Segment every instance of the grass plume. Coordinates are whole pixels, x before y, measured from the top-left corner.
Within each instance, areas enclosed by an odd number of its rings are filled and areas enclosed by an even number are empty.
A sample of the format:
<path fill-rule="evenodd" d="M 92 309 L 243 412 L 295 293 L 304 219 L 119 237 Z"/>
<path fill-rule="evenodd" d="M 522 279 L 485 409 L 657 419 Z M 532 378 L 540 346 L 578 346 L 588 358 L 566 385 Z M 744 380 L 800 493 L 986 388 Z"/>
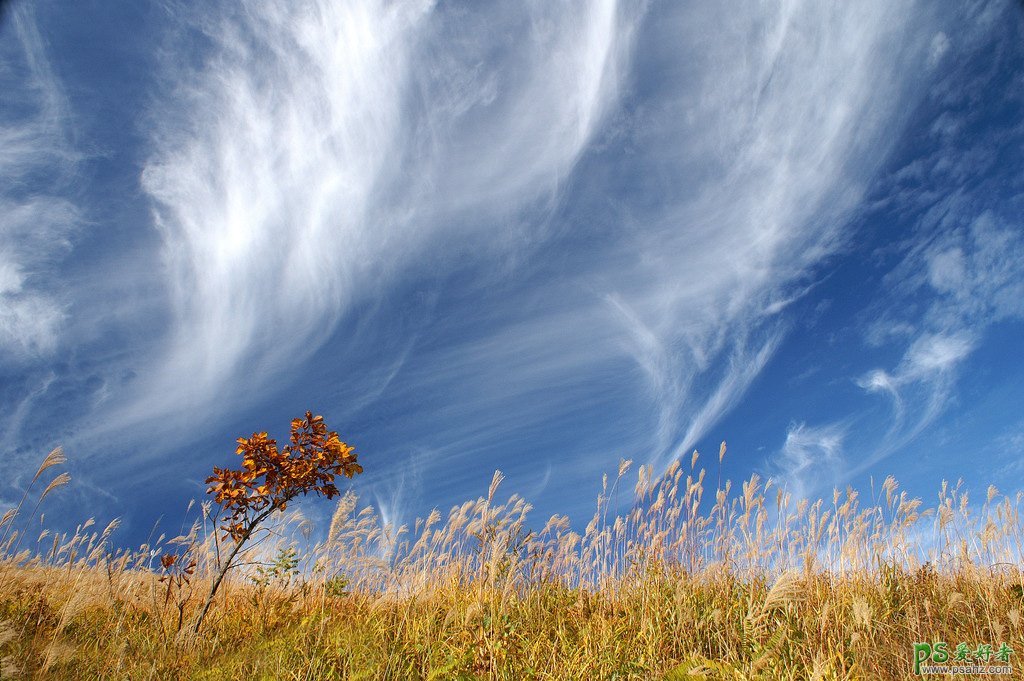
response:
<path fill-rule="evenodd" d="M 941 486 L 936 504 L 927 506 L 888 477 L 870 500 L 851 487 L 822 499 L 794 499 L 773 481 L 753 476 L 735 488 L 729 481 L 708 482 L 696 456 L 656 477 L 648 466 L 638 467 L 632 500 L 615 504 L 632 462 L 621 461 L 614 481 L 602 480 L 593 516 L 581 531 L 559 514 L 536 524 L 526 499 L 499 496 L 502 475 L 496 471 L 485 495 L 401 527 L 388 526 L 351 492 L 340 497 L 328 526 L 318 530 L 294 508 L 254 543 L 226 579 L 198 636 L 191 628 L 224 550 L 208 504 L 192 507 L 179 535 L 128 548 L 113 546 L 116 520 L 99 533 L 88 521 L 71 533 L 33 532 L 34 544 L 20 553 L 9 540 L 0 559 L 0 677 L 48 678 L 485 679 L 895 679 L 911 677 L 911 644 L 917 641 L 988 642 L 1024 652 L 1021 495 L 1005 496 L 993 487 L 975 504 L 960 484 Z M 21 539 L 25 529 L 15 517 L 7 525 Z M 1014 678 L 1024 678 L 1024 667 L 1014 659 Z"/>

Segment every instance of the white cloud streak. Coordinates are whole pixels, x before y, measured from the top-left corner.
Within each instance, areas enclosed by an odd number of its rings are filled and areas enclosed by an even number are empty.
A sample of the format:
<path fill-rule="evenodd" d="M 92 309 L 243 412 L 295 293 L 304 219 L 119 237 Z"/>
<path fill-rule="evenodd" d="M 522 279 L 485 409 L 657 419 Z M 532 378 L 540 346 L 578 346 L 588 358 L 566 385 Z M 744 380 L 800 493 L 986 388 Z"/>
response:
<path fill-rule="evenodd" d="M 835 486 L 843 477 L 845 466 L 843 458 L 843 444 L 847 434 L 847 428 L 839 423 L 820 427 L 811 427 L 801 423 L 791 425 L 782 448 L 773 463 L 779 473 L 778 477 L 795 499 L 815 498 Z"/>
<path fill-rule="evenodd" d="M 989 210 L 963 224 L 942 229 L 937 236 L 912 249 L 889 276 L 892 286 L 904 296 L 926 295 L 929 302 L 920 318 L 907 321 L 897 311 L 882 324 L 904 328 L 909 343 L 901 360 L 893 373 L 877 368 L 859 380 L 858 384 L 869 392 L 885 392 L 892 398 L 893 418 L 888 432 L 874 453 L 853 470 L 860 473 L 912 441 L 942 413 L 954 395 L 957 370 L 979 344 L 987 328 L 1001 321 L 1024 318 L 1024 240 L 1019 231 L 1001 223 Z"/>
<path fill-rule="evenodd" d="M 944 64 L 944 73 L 932 81 L 928 97 L 933 120 L 924 127 L 917 157 L 880 183 L 884 203 L 914 227 L 908 239 L 897 246 L 903 250 L 901 261 L 884 277 L 881 287 L 884 294 L 867 309 L 873 320 L 866 328 L 866 342 L 873 347 L 895 344 L 903 356 L 890 368 L 873 368 L 855 381 L 863 390 L 888 397 L 892 411 L 887 430 L 877 441 L 861 440 L 857 464 L 847 471 L 848 477 L 863 473 L 920 437 L 955 400 L 958 375 L 991 326 L 1004 321 L 1024 319 L 1024 240 L 1011 220 L 999 218 L 1004 200 L 1012 208 L 1021 196 L 1009 197 L 1007 173 L 996 168 L 1003 147 L 1024 136 L 1024 126 L 995 124 L 973 105 L 982 93 L 993 92 L 992 78 L 1009 55 L 992 33 L 1016 11 L 1003 3 L 980 0 L 959 5 L 955 15 L 956 34 L 938 30 L 932 34 L 926 65 L 933 70 Z M 1016 104 L 1020 97 L 1010 88 L 985 105 L 999 111 L 1001 97 Z M 980 68 L 973 58 L 982 52 L 993 58 Z"/>
<path fill-rule="evenodd" d="M 167 346 L 115 422 L 124 426 L 235 408 L 322 346 L 352 310 L 410 280 L 471 270 L 459 319 L 427 318 L 420 325 L 445 341 L 443 348 L 401 343 L 386 375 L 389 394 L 415 395 L 433 386 L 439 399 L 423 406 L 424 436 L 471 443 L 498 439 L 515 424 L 538 423 L 595 403 L 582 377 L 607 376 L 618 405 L 648 411 L 629 445 L 661 463 L 694 446 L 739 399 L 770 359 L 786 333 L 785 303 L 806 288 L 808 273 L 845 243 L 844 222 L 893 141 L 934 47 L 915 2 L 674 4 L 651 8 L 627 2 L 531 3 L 523 6 L 366 2 L 287 3 L 277 0 L 201 12 L 175 43 L 199 58 L 167 53 L 165 92 L 151 111 L 151 153 L 142 176 L 160 232 L 171 308 Z M 495 272 L 505 273 L 512 305 L 493 313 Z"/>
<path fill-rule="evenodd" d="M 153 198 L 164 245 L 176 329 L 158 376 L 151 377 L 140 419 L 169 411 L 183 403 L 205 406 L 242 385 L 257 386 L 318 348 L 354 303 L 376 293 L 446 239 L 502 240 L 482 218 L 509 214 L 552 191 L 571 168 L 614 94 L 622 31 L 614 1 L 557 7 L 537 2 L 520 15 L 491 16 L 466 12 L 445 13 L 428 3 L 324 2 L 302 5 L 276 1 L 202 17 L 196 26 L 215 46 L 197 72 L 175 73 L 176 54 L 169 59 L 171 93 L 154 114 L 154 152 L 143 174 L 143 185 Z"/>
<path fill-rule="evenodd" d="M 7 357 L 20 361 L 50 355 L 57 348 L 66 308 L 55 286 L 57 264 L 70 247 L 69 238 L 80 220 L 76 206 L 54 193 L 62 179 L 74 168 L 75 156 L 66 134 L 69 116 L 61 85 L 50 67 L 45 46 L 29 9 L 22 6 L 9 12 L 6 43 L 0 53 L 0 88 L 5 92 L 3 105 L 0 109 L 0 348 Z M 34 177 L 49 176 L 54 186 L 42 188 Z"/>
<path fill-rule="evenodd" d="M 659 75 L 679 85 L 651 103 L 635 134 L 645 153 L 639 169 L 653 178 L 673 177 L 678 183 L 636 218 L 644 226 L 627 247 L 628 258 L 616 259 L 616 308 L 636 339 L 631 351 L 649 378 L 653 400 L 662 407 L 655 449 L 666 461 L 687 451 L 727 412 L 770 358 L 786 328 L 777 317 L 806 272 L 845 244 L 844 219 L 882 159 L 901 118 L 895 102 L 915 95 L 901 80 L 900 68 L 918 69 L 928 48 L 900 35 L 905 26 L 916 18 L 911 4 L 872 3 L 844 6 L 794 2 L 773 7 L 675 6 L 661 21 L 663 42 L 657 51 Z"/>

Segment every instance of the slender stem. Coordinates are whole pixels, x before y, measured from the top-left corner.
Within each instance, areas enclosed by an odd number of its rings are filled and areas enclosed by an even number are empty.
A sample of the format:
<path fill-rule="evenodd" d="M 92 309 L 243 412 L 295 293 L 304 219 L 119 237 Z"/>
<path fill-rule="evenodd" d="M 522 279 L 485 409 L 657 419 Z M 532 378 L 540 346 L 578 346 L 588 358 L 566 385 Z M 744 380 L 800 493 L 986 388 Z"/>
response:
<path fill-rule="evenodd" d="M 10 531 L 19 515 L 22 507 L 27 498 L 35 480 L 33 480 L 26 488 L 21 499 L 16 507 L 15 506 L 14 512 L 10 517 L 6 527 L 0 540 L 0 548 L 6 552 L 4 546 Z"/>
<path fill-rule="evenodd" d="M 253 519 L 248 525 L 245 531 L 224 562 L 220 567 L 219 571 L 212 585 L 193 629 L 193 633 L 198 633 L 202 623 L 210 607 L 218 589 L 227 572 L 233 565 L 233 561 L 244 545 L 261 522 L 271 515 L 277 508 L 276 504 L 271 506 Z"/>
<path fill-rule="evenodd" d="M 217 530 L 217 522 L 218 518 L 214 516 L 209 507 L 203 508 L 205 518 L 209 521 L 214 530 L 213 536 L 215 552 L 215 557 L 218 568 L 221 566 L 220 543 L 219 533 Z M 204 543 L 205 541 L 205 537 L 206 527 L 204 522 Z"/>

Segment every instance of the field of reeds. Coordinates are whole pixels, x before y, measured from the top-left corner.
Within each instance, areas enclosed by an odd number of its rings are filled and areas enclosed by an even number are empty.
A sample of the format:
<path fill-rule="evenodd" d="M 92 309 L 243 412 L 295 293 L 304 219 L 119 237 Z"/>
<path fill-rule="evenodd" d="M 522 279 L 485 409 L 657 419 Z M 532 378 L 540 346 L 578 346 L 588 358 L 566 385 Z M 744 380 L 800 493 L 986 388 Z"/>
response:
<path fill-rule="evenodd" d="M 696 455 L 655 479 L 650 469 L 623 460 L 613 480 L 604 479 L 594 516 L 581 532 L 562 516 L 535 523 L 526 500 L 501 496 L 498 473 L 484 496 L 406 527 L 387 527 L 351 494 L 340 497 L 329 527 L 315 528 L 294 506 L 279 514 L 230 572 L 199 632 L 192 626 L 230 540 L 216 530 L 211 502 L 192 504 L 180 536 L 157 536 L 135 549 L 117 548 L 116 521 L 103 528 L 90 519 L 72 533 L 56 535 L 39 526 L 40 502 L 68 481 L 60 451 L 50 454 L 20 505 L 4 514 L 0 533 L 0 678 L 108 679 L 913 679 L 914 642 L 947 642 L 950 655 L 963 642 L 975 662 L 1001 648 L 1014 669 L 1008 678 L 1024 678 L 1024 647 L 1021 497 L 1007 498 L 992 487 L 984 499 L 970 501 L 960 486 L 943 485 L 933 505 L 908 497 L 892 479 L 862 493 L 848 489 L 814 502 L 792 500 L 772 482 L 752 477 L 739 487 L 709 481 Z"/>

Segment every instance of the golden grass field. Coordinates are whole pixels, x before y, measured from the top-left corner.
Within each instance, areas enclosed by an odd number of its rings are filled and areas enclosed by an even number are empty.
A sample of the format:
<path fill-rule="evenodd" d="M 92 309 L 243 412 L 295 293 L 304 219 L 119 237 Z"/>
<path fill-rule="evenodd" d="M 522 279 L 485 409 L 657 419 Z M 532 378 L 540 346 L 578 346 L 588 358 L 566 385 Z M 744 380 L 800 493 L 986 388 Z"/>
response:
<path fill-rule="evenodd" d="M 526 500 L 499 497 L 499 473 L 484 496 L 405 528 L 382 527 L 378 517 L 349 494 L 339 500 L 329 528 L 314 528 L 295 507 L 279 517 L 230 575 L 197 635 L 191 627 L 226 543 L 209 523 L 210 503 L 190 506 L 181 536 L 160 537 L 132 550 L 114 548 L 115 521 L 104 529 L 89 520 L 73 534 L 53 535 L 39 525 L 39 503 L 68 481 L 60 451 L 53 452 L 36 477 L 37 489 L 5 515 L 0 534 L 0 679 L 682 679 L 904 679 L 913 677 L 914 642 L 1008 645 L 1013 678 L 1024 678 L 1024 647 L 1021 497 L 1007 498 L 991 487 L 986 498 L 971 501 L 959 486 L 944 485 L 931 505 L 909 497 L 889 478 L 873 490 L 845 490 L 813 503 L 793 501 L 772 482 L 752 477 L 735 490 L 729 483 L 710 483 L 696 456 L 653 480 L 650 469 L 623 461 L 614 480 L 604 479 L 595 514 L 583 533 L 573 531 L 564 516 L 533 524 Z"/>

